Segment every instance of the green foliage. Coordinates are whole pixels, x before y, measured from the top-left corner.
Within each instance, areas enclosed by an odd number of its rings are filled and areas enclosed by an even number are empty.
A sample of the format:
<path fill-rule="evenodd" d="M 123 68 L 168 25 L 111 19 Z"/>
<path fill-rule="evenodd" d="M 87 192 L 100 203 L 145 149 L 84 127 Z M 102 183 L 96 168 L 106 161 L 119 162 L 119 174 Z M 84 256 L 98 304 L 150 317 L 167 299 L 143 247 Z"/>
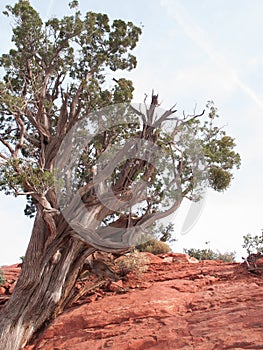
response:
<path fill-rule="evenodd" d="M 252 253 L 259 253 L 263 254 L 263 235 L 259 236 L 257 235 L 253 236 L 250 234 L 248 234 L 244 236 L 243 237 L 244 245 L 243 243 L 242 247 L 245 248 L 248 254 L 248 255 Z"/>
<path fill-rule="evenodd" d="M 221 260 L 225 262 L 235 262 L 236 254 L 235 250 L 234 252 L 228 252 L 220 253 L 218 250 L 216 254 L 216 259 L 214 260 Z"/>
<path fill-rule="evenodd" d="M 211 187 L 217 191 L 222 191 L 229 187 L 232 177 L 232 175 L 227 171 L 221 168 L 216 166 L 212 166 L 209 170 L 209 183 Z"/>
<path fill-rule="evenodd" d="M 54 126 L 60 113 L 59 106 L 61 102 L 57 84 L 67 90 L 69 103 L 78 89 L 79 82 L 83 82 L 85 86 L 83 94 L 87 100 L 83 101 L 82 107 L 83 111 L 87 111 L 86 107 L 97 108 L 110 102 L 104 96 L 108 95 L 111 103 L 117 103 L 124 100 L 127 102 L 131 100 L 133 87 L 131 82 L 121 78 L 112 90 L 104 90 L 102 85 L 105 81 L 105 70 L 132 70 L 136 65 L 136 58 L 129 52 L 135 47 L 142 29 L 133 25 L 133 23 L 116 20 L 111 23 L 106 14 L 87 12 L 84 19 L 78 10 L 71 16 L 66 16 L 61 19 L 53 18 L 44 23 L 40 17 L 27 0 L 20 0 L 12 7 L 8 5 L 5 14 L 12 17 L 14 21 L 13 34 L 12 40 L 16 48 L 11 50 L 8 54 L 4 54 L 0 59 L 1 66 L 7 71 L 1 86 L 1 96 L 0 103 L 2 113 L 8 115 L 9 110 L 27 113 L 25 109 L 25 98 L 30 103 L 33 110 L 37 107 L 35 103 L 37 96 L 45 83 L 45 77 L 47 73 L 50 79 L 44 103 L 47 114 L 53 117 Z M 92 78 L 89 83 L 85 83 L 86 74 L 92 74 Z M 77 2 L 73 1 L 71 5 L 72 10 L 77 6 Z M 61 83 L 67 79 L 66 85 Z"/>
<path fill-rule="evenodd" d="M 139 275 L 147 271 L 148 267 L 147 264 L 149 263 L 149 259 L 145 255 L 141 253 L 137 250 L 134 250 L 134 251 L 128 254 L 123 256 L 117 260 L 114 264 L 116 268 L 118 275 L 122 276 L 126 276 L 129 273 L 134 273 L 135 275 Z"/>
<path fill-rule="evenodd" d="M 206 108 L 209 110 L 209 117 L 200 128 L 201 136 L 200 142 L 202 145 L 206 162 L 209 164 L 208 169 L 208 178 L 209 184 L 215 191 L 223 191 L 228 188 L 233 177 L 232 170 L 234 167 L 239 168 L 241 162 L 240 155 L 234 151 L 236 145 L 233 138 L 226 135 L 226 132 L 217 126 L 214 125 L 214 121 L 218 118 L 217 110 L 214 106 L 213 102 L 209 101 Z"/>
<path fill-rule="evenodd" d="M 9 194 L 12 193 L 16 196 L 20 192 L 26 191 L 27 188 L 31 188 L 33 190 L 38 193 L 45 193 L 49 188 L 53 187 L 55 179 L 54 175 L 50 171 L 40 169 L 36 164 L 31 164 L 26 162 L 22 159 L 10 159 L 1 167 L 0 180 L 0 190 L 5 191 L 5 194 Z M 19 169 L 19 171 L 14 171 L 14 169 L 17 170 Z"/>
<path fill-rule="evenodd" d="M 216 251 L 216 252 L 210 249 L 199 249 L 192 248 L 188 249 L 184 249 L 184 252 L 190 256 L 195 258 L 199 260 L 221 260 L 225 262 L 234 262 L 235 260 L 235 252 L 229 252 L 221 253 L 218 251 Z"/>
<path fill-rule="evenodd" d="M 0 189 L 7 194 L 27 194 L 28 203 L 24 213 L 34 215 L 36 198 L 54 190 L 54 162 L 61 144 L 68 130 L 88 115 L 92 117 L 85 122 L 95 127 L 103 121 L 90 112 L 132 100 L 133 86 L 131 81 L 123 78 L 116 79 L 114 75 L 116 71 L 134 69 L 138 61 L 130 52 L 135 48 L 142 30 L 131 22 L 119 19 L 111 21 L 106 14 L 90 12 L 82 15 L 78 9 L 78 0 L 70 1 L 71 15 L 44 21 L 27 0 L 19 0 L 14 6 L 7 6 L 5 14 L 13 20 L 13 49 L 0 57 L 0 64 L 5 72 L 0 85 L 0 140 L 7 149 L 8 156 L 1 152 L 0 173 Z M 212 102 L 208 102 L 203 118 L 192 116 L 184 117 L 178 124 L 176 143 L 170 134 L 162 131 L 162 124 L 152 130 L 151 140 L 159 146 L 163 153 L 159 160 L 158 169 L 149 171 L 149 167 L 137 159 L 120 162 L 111 174 L 112 187 L 124 188 L 122 184 L 132 182 L 135 186 L 141 181 L 148 182 L 148 208 L 138 205 L 139 216 L 149 209 L 153 213 L 168 208 L 174 200 L 180 202 L 184 196 L 197 202 L 201 197 L 201 189 L 206 181 L 214 190 L 223 191 L 228 187 L 233 177 L 233 169 L 240 167 L 240 155 L 234 151 L 235 146 L 234 139 L 227 135 L 215 122 L 218 117 L 217 111 Z M 63 178 L 65 185 L 61 190 L 69 200 L 71 193 L 90 182 L 93 175 L 92 170 L 98 159 L 109 158 L 108 150 L 123 144 L 129 137 L 141 138 L 142 133 L 148 132 L 146 125 L 138 125 L 134 111 L 120 116 L 127 116 L 127 125 L 118 125 L 118 118 L 114 114 L 116 125 L 112 125 L 103 133 L 94 137 L 87 146 L 82 158 L 72 173 L 71 189 L 66 188 L 67 179 Z M 159 232 L 158 238 L 162 241 L 171 241 L 171 228 Z M 183 169 L 179 179 L 172 178 L 183 163 Z M 122 174 L 129 180 L 120 185 Z"/>
<path fill-rule="evenodd" d="M 69 3 L 69 7 L 72 9 L 73 8 L 78 8 L 79 4 L 77 0 L 74 0 Z"/>
<path fill-rule="evenodd" d="M 43 21 L 38 13 L 27 0 L 18 0 L 14 6 L 8 5 L 4 14 L 12 19 L 13 34 L 12 38 L 13 48 L 0 56 L 0 65 L 5 72 L 0 85 L 0 140 L 11 154 L 3 153 L 0 159 L 0 189 L 7 194 L 16 194 L 26 192 L 46 193 L 54 184 L 52 162 L 56 154 L 57 148 L 50 146 L 50 142 L 56 140 L 61 143 L 63 137 L 58 137 L 58 133 L 70 126 L 69 120 L 77 115 L 81 118 L 92 110 L 96 110 L 108 105 L 123 102 L 130 102 L 132 98 L 133 88 L 132 82 L 123 78 L 107 81 L 107 77 L 115 71 L 130 70 L 136 67 L 137 61 L 130 51 L 135 48 L 142 30 L 132 23 L 119 20 L 110 21 L 106 14 L 90 12 L 82 15 L 78 9 L 78 0 L 72 0 L 69 5 L 72 11 L 72 15 Z M 28 204 L 25 212 L 32 216 L 35 210 L 32 198 L 28 195 Z M 49 158 L 45 159 L 47 153 Z M 46 149 L 49 144 L 50 149 Z"/>
<path fill-rule="evenodd" d="M 160 241 L 154 238 L 153 238 L 142 244 L 137 246 L 137 249 L 141 252 L 148 252 L 156 255 L 161 254 L 165 254 L 171 251 L 171 249 L 168 244 L 162 241 Z"/>
<path fill-rule="evenodd" d="M 0 270 L 0 286 L 2 286 L 5 282 L 4 274 L 2 270 Z"/>
<path fill-rule="evenodd" d="M 171 243 L 176 241 L 175 237 L 174 239 L 173 236 L 174 229 L 174 225 L 173 223 L 169 223 L 169 224 L 165 226 L 162 223 L 158 228 L 157 226 L 158 231 L 157 234 L 157 238 L 162 242 L 167 242 Z"/>
<path fill-rule="evenodd" d="M 117 81 L 118 84 L 116 86 L 113 94 L 114 102 L 117 103 L 124 103 L 127 101 L 131 101 L 133 94 L 134 87 L 133 86 L 132 81 L 128 80 L 122 78 Z"/>

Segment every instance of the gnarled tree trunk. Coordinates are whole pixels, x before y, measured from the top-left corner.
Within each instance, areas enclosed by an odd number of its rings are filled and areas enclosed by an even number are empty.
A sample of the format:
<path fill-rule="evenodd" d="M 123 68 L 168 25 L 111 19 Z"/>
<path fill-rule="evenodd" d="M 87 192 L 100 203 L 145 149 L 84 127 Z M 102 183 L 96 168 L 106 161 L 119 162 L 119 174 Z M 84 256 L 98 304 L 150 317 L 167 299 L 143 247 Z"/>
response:
<path fill-rule="evenodd" d="M 47 322 L 63 311 L 65 306 L 71 298 L 74 286 L 77 279 L 79 271 L 85 260 L 95 249 L 74 236 L 71 229 L 62 216 L 59 217 L 56 236 L 48 245 L 48 229 L 40 213 L 38 213 L 36 217 L 31 238 L 24 261 L 21 273 L 13 293 L 8 303 L 1 313 L 0 330 L 0 350 L 18 350 L 25 346 L 35 332 Z"/>

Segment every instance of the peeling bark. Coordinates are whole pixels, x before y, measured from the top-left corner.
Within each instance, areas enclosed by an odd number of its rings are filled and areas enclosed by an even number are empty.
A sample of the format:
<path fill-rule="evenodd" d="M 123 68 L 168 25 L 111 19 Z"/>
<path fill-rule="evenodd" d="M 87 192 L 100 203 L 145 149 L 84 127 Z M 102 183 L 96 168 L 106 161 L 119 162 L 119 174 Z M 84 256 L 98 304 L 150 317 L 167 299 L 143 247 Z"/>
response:
<path fill-rule="evenodd" d="M 73 289 L 78 277 L 79 271 L 85 260 L 95 249 L 81 241 L 71 234 L 71 230 L 61 217 L 58 227 L 57 236 L 47 247 L 45 241 L 48 233 L 47 228 L 40 214 L 38 214 L 36 218 L 31 238 L 20 275 L 15 289 L 8 303 L 1 311 L 0 332 L 0 350 L 18 350 L 26 344 L 37 330 L 61 313 L 73 295 Z"/>

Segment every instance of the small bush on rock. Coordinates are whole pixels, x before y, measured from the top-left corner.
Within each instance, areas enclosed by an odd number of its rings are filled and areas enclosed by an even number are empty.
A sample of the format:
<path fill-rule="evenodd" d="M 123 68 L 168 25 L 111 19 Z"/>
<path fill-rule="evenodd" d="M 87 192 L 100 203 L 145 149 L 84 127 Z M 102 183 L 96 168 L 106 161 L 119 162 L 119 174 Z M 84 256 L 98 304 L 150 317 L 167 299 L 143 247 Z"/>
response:
<path fill-rule="evenodd" d="M 165 254 L 171 251 L 171 250 L 170 246 L 166 243 L 162 241 L 156 240 L 158 239 L 153 238 L 142 244 L 136 247 L 141 252 L 148 252 L 156 255 L 161 254 Z"/>
<path fill-rule="evenodd" d="M 225 262 L 234 262 L 235 260 L 235 252 L 229 252 L 221 253 L 218 251 L 214 252 L 213 250 L 209 249 L 199 249 L 192 248 L 188 249 L 184 249 L 184 252 L 190 256 L 195 258 L 199 260 L 221 260 Z"/>
<path fill-rule="evenodd" d="M 115 265 L 117 272 L 119 276 L 125 276 L 129 273 L 134 273 L 137 275 L 139 275 L 147 271 L 148 267 L 147 265 L 149 261 L 148 257 L 143 254 L 142 254 L 137 250 L 136 250 L 126 255 L 121 257 L 115 261 Z"/>
<path fill-rule="evenodd" d="M 225 262 L 235 262 L 236 254 L 235 252 L 227 252 L 223 253 L 217 252 L 216 255 L 217 253 L 216 258 L 216 260 L 221 260 Z"/>
<path fill-rule="evenodd" d="M 259 253 L 263 254 L 263 234 L 260 236 L 257 235 L 253 236 L 250 234 L 245 235 L 247 236 L 243 236 L 244 244 L 241 246 L 246 249 L 248 255 L 254 253 Z"/>
<path fill-rule="evenodd" d="M 2 286 L 5 282 L 4 274 L 2 270 L 0 270 L 0 286 Z"/>

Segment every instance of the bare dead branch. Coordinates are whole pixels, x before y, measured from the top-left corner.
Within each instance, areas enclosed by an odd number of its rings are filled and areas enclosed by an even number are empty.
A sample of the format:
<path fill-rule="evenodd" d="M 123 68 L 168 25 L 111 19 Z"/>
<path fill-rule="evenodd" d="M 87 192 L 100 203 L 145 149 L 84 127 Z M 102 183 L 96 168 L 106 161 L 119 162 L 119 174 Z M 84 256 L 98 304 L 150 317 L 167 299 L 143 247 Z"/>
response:
<path fill-rule="evenodd" d="M 182 201 L 182 197 L 181 199 L 175 202 L 170 208 L 165 211 L 161 212 L 161 211 L 154 213 L 146 215 L 145 216 L 139 223 L 142 227 L 142 228 L 146 228 L 152 225 L 154 222 L 164 218 L 172 214 L 180 207 Z"/>
<path fill-rule="evenodd" d="M 191 121 L 204 115 L 205 111 L 205 108 L 201 113 L 196 115 L 197 114 L 191 115 L 186 116 L 184 110 L 183 113 L 183 117 L 184 115 L 183 122 L 185 124 L 191 122 Z"/>
<path fill-rule="evenodd" d="M 138 115 L 142 117 L 143 123 L 146 124 L 146 121 L 144 113 L 142 113 L 142 112 L 138 110 L 134 107 L 131 105 L 130 104 L 129 108 Z"/>
<path fill-rule="evenodd" d="M 169 116 L 178 111 L 176 110 L 172 110 L 172 108 L 169 110 L 164 112 L 162 116 L 153 123 L 153 127 L 155 128 L 160 127 L 163 122 L 167 120 L 168 120 Z"/>
<path fill-rule="evenodd" d="M 205 111 L 205 108 L 200 114 L 194 115 L 188 120 L 188 122 L 200 117 L 204 115 Z"/>

